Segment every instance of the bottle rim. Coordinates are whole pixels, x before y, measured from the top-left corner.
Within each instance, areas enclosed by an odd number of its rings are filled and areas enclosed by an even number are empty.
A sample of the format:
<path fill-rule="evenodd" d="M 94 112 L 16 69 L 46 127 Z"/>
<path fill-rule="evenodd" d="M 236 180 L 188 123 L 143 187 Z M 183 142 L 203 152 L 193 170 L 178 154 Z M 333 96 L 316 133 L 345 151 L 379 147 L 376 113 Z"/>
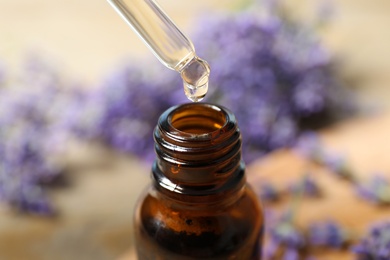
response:
<path fill-rule="evenodd" d="M 227 132 L 234 131 L 237 123 L 234 114 L 228 109 L 222 106 L 208 103 L 185 103 L 187 104 L 178 105 L 170 108 L 161 115 L 159 119 L 159 126 L 163 132 L 164 132 L 171 138 L 175 140 L 186 140 L 198 142 L 207 141 L 218 138 L 222 134 L 226 134 Z M 188 130 L 188 122 L 190 118 L 194 119 L 193 126 L 198 131 Z M 205 119 L 200 122 L 205 123 L 209 120 L 213 125 L 202 126 L 196 125 L 195 121 L 200 123 L 199 119 Z"/>

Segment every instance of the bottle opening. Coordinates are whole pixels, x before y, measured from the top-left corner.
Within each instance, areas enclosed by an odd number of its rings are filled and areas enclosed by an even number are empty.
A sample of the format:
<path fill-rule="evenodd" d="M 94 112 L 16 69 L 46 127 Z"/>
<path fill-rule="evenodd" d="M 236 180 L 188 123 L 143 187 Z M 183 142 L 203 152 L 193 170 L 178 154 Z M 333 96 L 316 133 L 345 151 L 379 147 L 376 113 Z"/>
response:
<path fill-rule="evenodd" d="M 181 132 L 192 134 L 209 134 L 216 131 L 222 129 L 226 124 L 228 119 L 226 113 L 218 107 L 213 105 L 194 105 L 188 104 L 188 106 L 183 106 L 176 110 L 171 114 L 170 121 L 171 126 Z"/>

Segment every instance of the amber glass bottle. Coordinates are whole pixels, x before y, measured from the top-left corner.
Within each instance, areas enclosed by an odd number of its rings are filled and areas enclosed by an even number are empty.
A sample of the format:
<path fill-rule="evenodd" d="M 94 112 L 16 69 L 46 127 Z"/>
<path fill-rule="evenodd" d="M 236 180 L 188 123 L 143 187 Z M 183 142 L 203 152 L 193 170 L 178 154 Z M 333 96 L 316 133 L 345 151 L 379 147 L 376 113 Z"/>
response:
<path fill-rule="evenodd" d="M 162 114 L 154 133 L 157 158 L 152 169 L 152 184 L 139 202 L 135 214 L 135 234 L 137 254 L 140 260 L 149 259 L 165 259 L 169 260 L 182 259 L 261 259 L 262 237 L 264 222 L 262 209 L 256 196 L 246 183 L 244 164 L 241 158 L 241 137 L 234 115 L 225 108 L 214 105 L 202 103 L 191 103 L 170 108 Z"/>

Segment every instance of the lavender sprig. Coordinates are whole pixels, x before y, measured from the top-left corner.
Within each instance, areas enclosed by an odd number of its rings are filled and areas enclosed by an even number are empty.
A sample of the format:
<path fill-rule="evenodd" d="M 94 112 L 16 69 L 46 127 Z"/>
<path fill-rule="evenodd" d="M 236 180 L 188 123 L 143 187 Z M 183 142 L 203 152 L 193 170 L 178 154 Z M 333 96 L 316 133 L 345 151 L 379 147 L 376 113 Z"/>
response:
<path fill-rule="evenodd" d="M 59 142 L 65 134 L 59 123 L 62 111 L 66 108 L 65 101 L 67 97 L 60 89 L 63 83 L 51 66 L 47 66 L 39 60 L 32 58 L 25 65 L 25 70 L 17 79 L 7 80 L 7 84 L 0 91 L 0 201 L 8 204 L 19 210 L 44 215 L 54 214 L 54 210 L 41 183 L 49 183 L 61 173 L 58 165 L 54 163 L 52 154 L 64 145 Z"/>
<path fill-rule="evenodd" d="M 298 183 L 296 183 L 292 184 L 289 188 L 289 190 L 293 193 L 300 193 L 305 196 L 312 197 L 319 197 L 321 194 L 321 189 L 319 185 L 316 181 L 311 175 L 307 174 L 306 173 Z"/>
<path fill-rule="evenodd" d="M 300 180 L 296 182 L 285 187 L 278 187 L 268 182 L 263 182 L 256 187 L 255 187 L 262 201 L 267 202 L 275 202 L 289 195 L 296 195 L 308 197 L 317 197 L 321 196 L 322 191 L 319 185 L 315 179 L 309 174 L 305 174 Z"/>
<path fill-rule="evenodd" d="M 348 233 L 342 226 L 337 223 L 333 221 L 327 221 L 323 222 L 312 223 L 309 227 L 308 234 L 308 239 L 311 245 L 315 246 L 319 246 L 333 248 L 340 248 L 346 245 L 350 242 L 350 237 Z"/>
<path fill-rule="evenodd" d="M 151 66 L 147 69 L 140 68 L 134 64 L 128 64 L 121 69 L 116 71 L 112 74 L 98 87 L 96 91 L 88 93 L 81 93 L 73 108 L 79 111 L 77 118 L 68 117 L 68 126 L 78 137 L 99 140 L 105 144 L 122 152 L 135 154 L 146 160 L 152 160 L 154 157 L 153 140 L 152 133 L 161 112 L 174 104 L 171 100 L 170 92 L 167 87 L 172 88 L 174 78 L 168 73 L 160 73 L 160 70 Z M 155 78 L 154 82 L 151 78 Z"/>
<path fill-rule="evenodd" d="M 281 193 L 284 193 L 275 187 L 275 186 L 270 183 L 262 183 L 259 188 L 260 193 L 260 197 L 262 201 L 273 202 L 280 200 L 283 194 Z"/>
<path fill-rule="evenodd" d="M 290 209 L 272 223 L 269 223 L 268 228 L 266 229 L 268 237 L 268 243 L 266 243 L 263 256 L 266 260 L 273 259 L 299 259 L 300 252 L 306 245 L 305 237 L 301 231 L 294 225 L 293 220 L 293 213 Z"/>
<path fill-rule="evenodd" d="M 359 195 L 360 196 L 365 199 L 374 203 L 388 205 L 390 205 L 390 183 L 386 178 L 381 175 L 375 175 L 368 180 L 359 184 L 358 183 L 356 188 Z"/>
<path fill-rule="evenodd" d="M 390 259 L 390 224 L 389 220 L 383 222 L 375 224 L 362 240 L 356 245 L 352 247 L 352 251 L 357 255 L 357 260 L 373 260 L 371 259 L 380 260 L 386 260 Z"/>
<path fill-rule="evenodd" d="M 299 154 L 314 162 L 324 166 L 331 170 L 336 176 L 355 182 L 357 181 L 357 177 L 348 166 L 345 157 L 341 155 L 327 150 L 321 142 L 319 137 L 317 133 L 311 132 L 304 132 L 297 140 L 294 146 L 294 150 Z"/>
<path fill-rule="evenodd" d="M 297 227 L 294 222 L 296 212 L 298 208 L 301 197 L 301 192 L 294 194 L 294 201 L 290 204 L 288 209 L 283 212 L 277 217 L 267 222 L 266 233 L 268 237 L 268 243 L 265 245 L 263 257 L 267 260 L 276 259 L 280 259 L 282 256 L 286 259 L 294 259 L 300 255 L 300 251 L 306 246 L 305 238 L 303 234 Z M 269 212 L 268 216 L 273 216 Z"/>
<path fill-rule="evenodd" d="M 344 90 L 334 71 L 329 52 L 321 44 L 312 31 L 300 24 L 281 16 L 277 9 L 267 10 L 264 16 L 264 10 L 255 9 L 224 17 L 212 16 L 202 21 L 199 31 L 193 38 L 198 52 L 207 57 L 212 69 L 209 100 L 222 104 L 232 109 L 239 119 L 244 138 L 244 147 L 248 147 L 248 151 L 267 152 L 274 149 L 291 145 L 299 133 L 305 128 L 306 123 L 312 116 L 331 115 L 333 110 L 345 111 L 345 104 L 340 103 Z"/>
<path fill-rule="evenodd" d="M 0 155 L 0 199 L 21 210 L 43 214 L 51 214 L 52 210 L 42 190 L 39 186 L 40 182 L 54 177 L 58 173 L 48 164 L 46 151 L 47 147 L 45 142 L 49 137 L 44 120 L 41 113 L 43 111 L 38 112 L 37 108 L 33 103 L 37 101 L 28 95 L 22 94 L 22 99 L 11 100 L 10 98 L 15 98 L 16 93 L 8 94 L 3 91 L 0 98 L 8 98 L 7 106 L 2 109 L 0 117 L 1 124 L 0 137 L 0 144 L 1 148 Z"/>

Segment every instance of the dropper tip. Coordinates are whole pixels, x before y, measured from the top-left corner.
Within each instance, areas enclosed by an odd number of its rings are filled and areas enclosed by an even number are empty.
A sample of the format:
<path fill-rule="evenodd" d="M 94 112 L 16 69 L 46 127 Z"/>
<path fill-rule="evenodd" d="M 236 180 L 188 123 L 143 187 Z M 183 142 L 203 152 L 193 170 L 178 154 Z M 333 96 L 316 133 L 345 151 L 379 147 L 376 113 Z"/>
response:
<path fill-rule="evenodd" d="M 202 101 L 205 97 L 207 93 L 208 89 L 208 82 L 200 86 L 194 88 L 193 86 L 188 84 L 185 81 L 184 83 L 184 91 L 188 99 L 192 101 L 193 102 L 198 102 Z"/>
<path fill-rule="evenodd" d="M 194 102 L 198 102 L 202 100 L 206 96 L 208 89 L 208 85 L 210 72 L 210 68 L 207 62 L 195 56 L 183 69 L 181 72 L 181 74 L 183 81 L 184 91 L 188 99 Z"/>

